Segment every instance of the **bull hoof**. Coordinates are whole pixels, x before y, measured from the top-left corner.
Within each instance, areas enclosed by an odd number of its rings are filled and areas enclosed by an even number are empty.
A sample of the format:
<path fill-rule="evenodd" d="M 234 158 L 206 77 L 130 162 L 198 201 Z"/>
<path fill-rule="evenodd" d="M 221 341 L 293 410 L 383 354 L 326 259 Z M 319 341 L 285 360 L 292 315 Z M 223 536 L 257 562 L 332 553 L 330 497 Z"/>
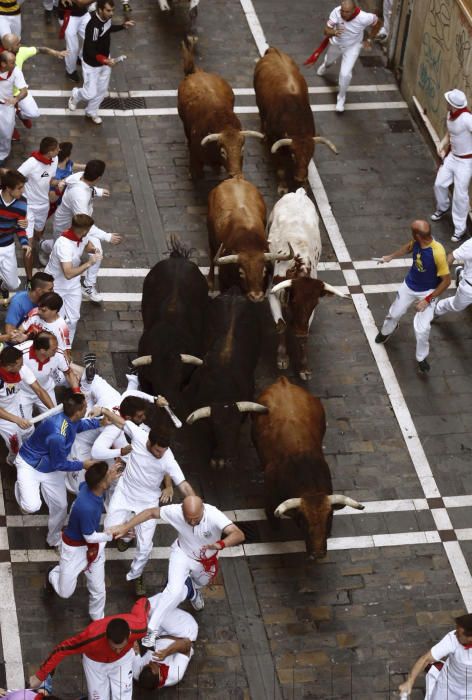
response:
<path fill-rule="evenodd" d="M 277 366 L 279 370 L 284 370 L 288 369 L 289 365 L 289 357 L 286 355 L 282 356 L 277 357 Z"/>
<path fill-rule="evenodd" d="M 301 370 L 299 373 L 300 378 L 304 381 L 308 381 L 312 377 L 312 373 L 311 370 L 305 369 L 307 370 Z"/>

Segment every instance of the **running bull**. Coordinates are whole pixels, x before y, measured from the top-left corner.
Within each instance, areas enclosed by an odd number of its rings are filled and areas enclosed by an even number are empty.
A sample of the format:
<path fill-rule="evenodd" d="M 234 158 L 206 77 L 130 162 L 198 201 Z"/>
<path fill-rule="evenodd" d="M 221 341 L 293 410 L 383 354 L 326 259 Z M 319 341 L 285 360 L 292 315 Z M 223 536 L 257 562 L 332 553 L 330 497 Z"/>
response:
<path fill-rule="evenodd" d="M 316 135 L 314 121 L 309 100 L 307 83 L 292 58 L 278 49 L 270 47 L 256 65 L 254 76 L 254 87 L 261 120 L 261 128 L 267 139 L 275 158 L 279 194 L 284 194 L 294 187 L 298 187 L 307 181 L 309 161 L 313 158 L 315 143 L 324 143 L 335 153 L 339 153 L 334 144 L 327 139 Z"/>
<path fill-rule="evenodd" d="M 311 558 L 326 556 L 327 540 L 331 531 L 333 510 L 348 506 L 361 510 L 365 507 L 351 498 L 333 493 L 330 471 L 323 454 L 322 443 L 326 427 L 325 413 L 321 401 L 303 388 L 290 383 L 285 377 L 281 377 L 258 396 L 257 402 L 267 408 L 267 414 L 258 413 L 253 416 L 253 440 L 265 473 L 266 512 L 268 519 L 273 525 L 285 514 L 295 518 L 305 535 L 307 552 Z"/>

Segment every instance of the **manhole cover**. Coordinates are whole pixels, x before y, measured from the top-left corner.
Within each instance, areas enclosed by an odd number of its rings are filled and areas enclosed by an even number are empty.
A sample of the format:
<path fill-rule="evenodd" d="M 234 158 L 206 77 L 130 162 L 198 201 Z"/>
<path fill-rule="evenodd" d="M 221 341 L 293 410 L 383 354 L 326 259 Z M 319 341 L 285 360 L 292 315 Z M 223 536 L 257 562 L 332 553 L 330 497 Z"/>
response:
<path fill-rule="evenodd" d="M 382 56 L 375 56 L 369 55 L 367 56 L 361 56 L 360 59 L 361 64 L 366 67 L 384 67 L 384 61 Z"/>
<path fill-rule="evenodd" d="M 400 133 L 413 132 L 414 130 L 411 120 L 407 119 L 400 120 L 387 120 L 387 124 L 389 128 L 392 133 Z"/>
<path fill-rule="evenodd" d="M 100 106 L 101 109 L 130 110 L 146 108 L 145 98 L 139 97 L 106 97 L 102 102 Z"/>

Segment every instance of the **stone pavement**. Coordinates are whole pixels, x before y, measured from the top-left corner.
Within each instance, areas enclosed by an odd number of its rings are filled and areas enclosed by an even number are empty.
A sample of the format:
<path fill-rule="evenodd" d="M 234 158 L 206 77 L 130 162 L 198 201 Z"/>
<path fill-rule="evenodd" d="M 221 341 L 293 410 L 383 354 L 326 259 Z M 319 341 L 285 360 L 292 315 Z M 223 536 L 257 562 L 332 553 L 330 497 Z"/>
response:
<path fill-rule="evenodd" d="M 406 319 L 386 349 L 440 491 L 439 498 L 426 500 L 360 320 L 351 301 L 336 299 L 322 301 L 313 324 L 309 347 L 314 373 L 308 388 L 322 399 L 329 422 L 324 446 L 336 489 L 364 502 L 422 499 L 425 507 L 336 515 L 331 538 L 337 547 L 322 561 L 311 563 L 295 546 L 302 536 L 289 520 L 276 532 L 253 510 L 244 524 L 250 556 L 224 560 L 219 578 L 206 595 L 207 605 L 199 616 L 200 640 L 183 684 L 166 692 L 170 698 L 352 698 L 365 700 L 390 698 L 414 659 L 453 626 L 453 617 L 466 609 L 443 542 L 467 538 L 459 544 L 468 563 L 472 556 L 470 503 L 442 499 L 472 494 L 470 475 L 472 381 L 466 364 L 471 350 L 470 313 L 443 319 L 432 330 L 431 374 L 426 378 L 416 375 L 411 318 Z M 207 266 L 206 196 L 218 180 L 211 172 L 196 186 L 187 177 L 188 152 L 179 118 L 173 114 L 105 118 L 102 128 L 91 127 L 80 116 L 46 115 L 14 146 L 11 164 L 18 165 L 47 133 L 74 141 L 77 161 L 101 156 L 108 164 L 104 180 L 113 197 L 96 203 L 95 214 L 99 226 L 126 234 L 123 245 L 107 250 L 106 267 L 138 268 L 151 266 L 165 249 L 165 237 L 174 232 L 195 249 L 195 260 Z M 365 260 L 397 249 L 409 236 L 409 222 L 432 212 L 433 159 L 407 109 L 386 106 L 402 99 L 398 91 L 375 91 L 375 86 L 395 86 L 391 73 L 383 65 L 382 52 L 376 48 L 377 68 L 358 61 L 352 85 L 371 86 L 371 92 L 350 92 L 348 103 L 379 102 L 379 108 L 348 111 L 341 117 L 325 110 L 314 113 L 318 131 L 335 142 L 341 155 L 317 148 L 316 164 L 352 261 Z M 13 494 L 14 472 L 5 465 L 2 471 L 9 553 L 4 545 L 0 561 L 11 562 L 25 675 L 29 676 L 54 643 L 87 625 L 86 592 L 82 581 L 72 600 L 43 599 L 43 576 L 55 555 L 45 549 L 45 521 L 20 520 Z M 178 46 L 186 20 L 180 5 L 174 17 L 161 17 L 155 2 L 136 0 L 133 14 L 137 29 L 112 36 L 113 53 L 130 57 L 113 73 L 112 90 L 175 90 L 182 75 Z M 198 64 L 221 73 L 237 88 L 250 88 L 258 52 L 239 1 L 200 2 Z M 186 431 L 175 448 L 185 473 L 206 499 L 226 510 L 263 508 L 264 483 L 246 425 L 238 468 L 226 473 L 211 472 Z M 139 304 L 117 302 L 98 307 L 85 303 L 75 348 L 78 359 L 86 348 L 98 352 L 101 373 L 122 387 L 127 354 L 135 351 L 141 328 Z M 300 64 L 319 41 L 323 24 L 333 4 L 327 1 L 287 3 L 255 0 L 254 7 L 269 44 L 286 49 Z M 270 208 L 276 200 L 275 179 L 264 144 L 247 140 L 244 172 L 261 190 Z M 107 571 L 107 614 L 130 609 L 134 594 L 124 580 L 128 562 L 111 548 Z M 25 72 L 32 90 L 70 90 L 60 64 L 41 55 L 28 63 Z M 55 28 L 43 26 L 42 6 L 26 2 L 24 42 L 60 47 Z M 67 698 L 79 697 L 85 688 L 78 658 L 64 662 L 55 677 L 55 691 Z M 259 389 L 275 380 L 275 338 L 267 311 L 263 353 L 258 372 Z M 401 282 L 405 268 L 358 269 L 360 286 Z M 145 571 L 150 595 L 165 583 L 167 561 L 154 558 Z M 138 292 L 143 278 L 101 278 L 103 292 Z M 376 322 L 380 323 L 394 295 L 390 292 L 366 296 Z M 327 74 L 326 81 L 305 70 L 310 87 L 335 85 L 336 71 Z M 145 97 L 146 108 L 175 107 L 174 97 Z M 451 250 L 449 220 L 435 225 L 434 234 Z M 396 546 L 360 546 L 364 539 L 386 534 Z M 64 108 L 68 98 L 39 96 L 40 107 Z M 323 261 L 337 261 L 326 230 L 322 229 Z M 445 504 L 452 523 L 438 534 L 435 517 Z M 319 275 L 332 284 L 346 284 L 342 269 Z M 3 658 L 9 659 L 9 635 L 0 613 Z M 312 94 L 312 104 L 335 104 L 335 94 Z M 172 532 L 162 525 L 156 545 L 169 546 Z M 257 114 L 241 114 L 245 128 L 259 128 Z M 254 106 L 254 96 L 237 96 L 237 105 Z M 402 544 L 406 535 L 420 538 L 426 532 L 425 543 Z M 269 554 L 269 545 L 286 545 L 288 553 Z"/>

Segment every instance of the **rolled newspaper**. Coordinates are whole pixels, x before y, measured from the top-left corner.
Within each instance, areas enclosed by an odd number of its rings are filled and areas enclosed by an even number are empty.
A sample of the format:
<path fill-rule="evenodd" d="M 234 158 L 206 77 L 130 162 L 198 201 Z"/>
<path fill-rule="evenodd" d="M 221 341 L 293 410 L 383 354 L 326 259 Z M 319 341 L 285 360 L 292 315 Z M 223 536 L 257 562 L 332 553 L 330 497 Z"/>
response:
<path fill-rule="evenodd" d="M 30 418 L 30 423 L 34 424 L 59 413 L 63 410 L 63 405 L 62 403 L 38 415 L 31 419 Z"/>

